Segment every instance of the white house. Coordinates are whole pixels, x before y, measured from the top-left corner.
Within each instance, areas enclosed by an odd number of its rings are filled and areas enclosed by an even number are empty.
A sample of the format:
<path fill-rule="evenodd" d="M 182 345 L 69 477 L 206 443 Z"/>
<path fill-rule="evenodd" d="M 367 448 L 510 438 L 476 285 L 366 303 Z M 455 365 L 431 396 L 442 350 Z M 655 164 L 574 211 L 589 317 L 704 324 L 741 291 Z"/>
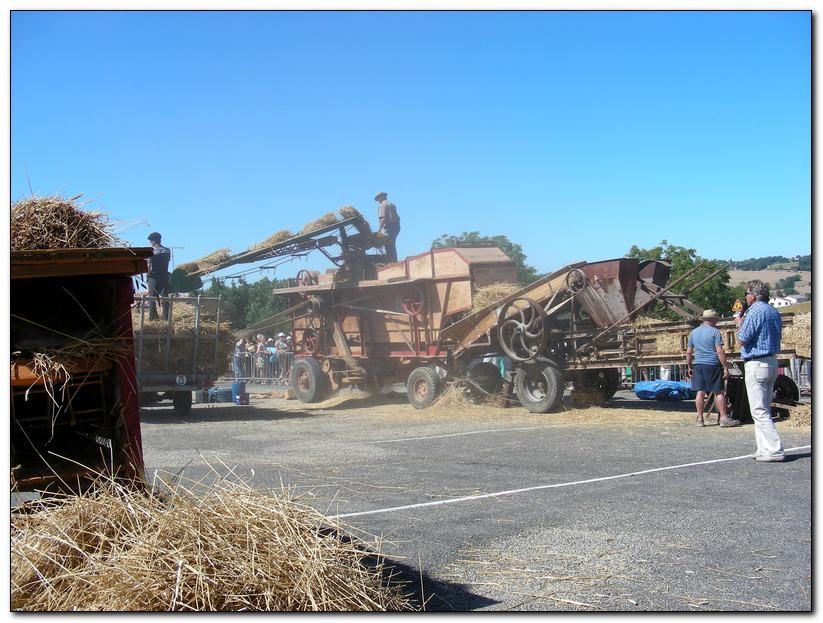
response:
<path fill-rule="evenodd" d="M 804 302 L 808 300 L 808 297 L 804 295 L 789 295 L 781 297 L 773 297 L 769 299 L 769 304 L 776 308 L 789 306 Z"/>

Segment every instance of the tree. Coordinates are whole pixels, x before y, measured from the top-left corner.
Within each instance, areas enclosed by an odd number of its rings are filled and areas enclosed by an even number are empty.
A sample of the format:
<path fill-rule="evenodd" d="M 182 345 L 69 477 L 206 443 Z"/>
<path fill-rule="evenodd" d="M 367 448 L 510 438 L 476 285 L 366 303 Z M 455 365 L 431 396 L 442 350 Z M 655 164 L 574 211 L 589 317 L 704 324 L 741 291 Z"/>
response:
<path fill-rule="evenodd" d="M 641 260 L 668 260 L 671 264 L 670 276 L 668 282 L 671 283 L 699 264 L 697 270 L 673 287 L 673 293 L 685 293 L 726 263 L 718 261 L 701 259 L 694 249 L 673 245 L 664 240 L 657 246 L 649 249 L 641 249 L 634 244 L 625 257 Z M 742 287 L 731 288 L 727 285 L 730 280 L 727 268 L 718 274 L 687 295 L 689 300 L 705 309 L 712 308 L 722 315 L 728 315 L 735 300 L 742 295 Z M 679 319 L 678 315 L 658 303 L 649 315 L 661 319 Z"/>
<path fill-rule="evenodd" d="M 226 315 L 230 321 L 234 330 L 240 330 L 266 319 L 287 308 L 288 304 L 287 299 L 272 294 L 272 289 L 288 286 L 287 282 L 283 280 L 273 280 L 266 277 L 252 283 L 242 282 L 233 282 L 228 286 L 223 280 L 214 279 L 208 287 L 200 293 L 206 296 L 222 298 L 221 313 Z M 288 325 L 289 319 L 285 319 L 274 328 L 283 331 Z"/>
<path fill-rule="evenodd" d="M 467 245 L 480 245 L 484 244 L 497 247 L 502 251 L 516 264 L 518 282 L 525 286 L 536 280 L 541 276 L 534 267 L 526 263 L 526 255 L 519 244 L 513 243 L 505 235 L 481 236 L 478 231 L 464 232 L 459 236 L 444 234 L 432 242 L 431 249 Z"/>

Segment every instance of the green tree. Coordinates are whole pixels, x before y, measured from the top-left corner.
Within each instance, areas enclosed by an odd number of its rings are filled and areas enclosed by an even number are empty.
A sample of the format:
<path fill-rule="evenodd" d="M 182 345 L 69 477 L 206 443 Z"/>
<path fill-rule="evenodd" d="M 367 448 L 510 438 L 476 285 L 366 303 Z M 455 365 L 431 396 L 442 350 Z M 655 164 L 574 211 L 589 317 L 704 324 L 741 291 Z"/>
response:
<path fill-rule="evenodd" d="M 670 244 L 664 239 L 658 246 L 648 249 L 643 249 L 633 245 L 625 257 L 641 260 L 666 260 L 672 264 L 668 283 L 672 283 L 697 265 L 701 264 L 693 273 L 675 285 L 672 291 L 676 293 L 685 293 L 726 263 L 714 260 L 705 260 L 698 256 L 695 249 Z M 730 315 L 732 305 L 742 292 L 742 287 L 731 288 L 727 285 L 731 279 L 726 268 L 718 274 L 687 294 L 687 298 L 695 304 L 705 309 L 712 308 L 722 315 Z M 658 303 L 649 315 L 661 319 L 680 319 L 677 314 Z"/>
<path fill-rule="evenodd" d="M 522 285 L 527 285 L 538 279 L 541 275 L 534 267 L 526 263 L 526 255 L 519 244 L 513 243 L 505 235 L 481 236 L 478 231 L 464 232 L 458 236 L 444 234 L 432 242 L 431 249 L 467 245 L 484 245 L 496 246 L 502 251 L 516 264 L 518 281 Z"/>
<path fill-rule="evenodd" d="M 222 297 L 221 311 L 230 321 L 234 330 L 240 330 L 266 319 L 287 308 L 288 304 L 286 298 L 273 295 L 272 290 L 279 287 L 287 287 L 287 282 L 283 280 L 273 280 L 266 277 L 252 283 L 232 281 L 230 285 L 219 279 L 212 280 L 208 288 L 204 289 L 200 293 L 206 296 L 214 297 L 218 296 Z M 283 330 L 288 324 L 288 320 L 284 320 L 282 324 L 277 326 L 277 330 Z"/>

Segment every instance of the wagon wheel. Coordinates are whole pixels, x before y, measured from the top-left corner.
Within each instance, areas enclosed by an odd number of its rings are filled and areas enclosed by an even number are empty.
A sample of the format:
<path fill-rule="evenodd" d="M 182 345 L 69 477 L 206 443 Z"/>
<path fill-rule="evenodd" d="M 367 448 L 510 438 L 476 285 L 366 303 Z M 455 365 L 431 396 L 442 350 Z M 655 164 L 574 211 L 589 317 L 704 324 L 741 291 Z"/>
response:
<path fill-rule="evenodd" d="M 566 276 L 566 285 L 568 289 L 572 294 L 576 294 L 583 290 L 588 284 L 585 274 L 579 269 L 572 269 Z"/>
<path fill-rule="evenodd" d="M 320 336 L 318 332 L 311 328 L 307 328 L 303 330 L 302 346 L 305 351 L 312 354 L 318 354 L 320 349 Z"/>
<path fill-rule="evenodd" d="M 318 284 L 317 275 L 310 271 L 303 269 L 297 273 L 296 279 L 298 287 L 305 287 Z"/>
<path fill-rule="evenodd" d="M 424 300 L 422 291 L 418 288 L 412 288 L 403 295 L 402 302 L 402 308 L 408 315 L 416 316 L 422 313 L 424 308 Z"/>
<path fill-rule="evenodd" d="M 517 361 L 529 361 L 541 354 L 545 349 L 548 338 L 547 315 L 541 306 L 531 299 L 524 297 L 520 297 L 509 302 L 501 310 L 498 321 L 498 337 L 501 347 L 508 356 Z"/>

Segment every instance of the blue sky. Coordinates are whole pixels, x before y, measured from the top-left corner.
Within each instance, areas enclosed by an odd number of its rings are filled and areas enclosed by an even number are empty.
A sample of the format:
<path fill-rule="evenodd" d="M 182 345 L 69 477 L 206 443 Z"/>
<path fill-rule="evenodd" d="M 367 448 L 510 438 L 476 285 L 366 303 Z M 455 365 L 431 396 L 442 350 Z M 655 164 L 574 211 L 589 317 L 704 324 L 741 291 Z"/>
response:
<path fill-rule="evenodd" d="M 802 254 L 811 252 L 811 147 L 810 12 L 19 12 L 11 14 L 11 191 L 13 200 L 29 194 L 82 194 L 126 228 L 120 235 L 135 246 L 145 246 L 148 232 L 159 230 L 180 264 L 226 246 L 236 253 L 282 229 L 296 230 L 325 213 L 350 203 L 376 224 L 374 193 L 384 190 L 397 205 L 403 223 L 397 249 L 400 257 L 426 251 L 437 236 L 475 230 L 488 235 L 504 234 L 522 246 L 531 264 L 545 272 L 576 260 L 600 260 L 624 255 L 632 245 L 651 248 L 664 239 L 712 259 Z M 268 276 L 287 278 L 308 265 L 297 261 Z M 320 255 L 308 267 L 329 267 Z"/>

